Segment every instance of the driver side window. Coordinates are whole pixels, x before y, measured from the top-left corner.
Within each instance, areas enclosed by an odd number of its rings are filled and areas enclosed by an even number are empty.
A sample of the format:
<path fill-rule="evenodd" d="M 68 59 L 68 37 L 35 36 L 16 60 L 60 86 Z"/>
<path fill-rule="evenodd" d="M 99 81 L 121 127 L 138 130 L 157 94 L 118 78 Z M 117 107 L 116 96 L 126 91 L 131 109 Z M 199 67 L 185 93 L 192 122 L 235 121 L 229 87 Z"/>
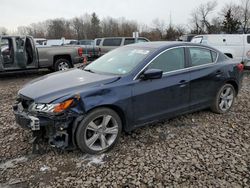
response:
<path fill-rule="evenodd" d="M 148 67 L 150 69 L 159 69 L 163 71 L 164 72 L 168 72 L 177 70 L 185 68 L 185 57 L 184 48 L 174 48 L 176 49 L 171 49 L 167 51 L 164 52 L 155 59 Z"/>

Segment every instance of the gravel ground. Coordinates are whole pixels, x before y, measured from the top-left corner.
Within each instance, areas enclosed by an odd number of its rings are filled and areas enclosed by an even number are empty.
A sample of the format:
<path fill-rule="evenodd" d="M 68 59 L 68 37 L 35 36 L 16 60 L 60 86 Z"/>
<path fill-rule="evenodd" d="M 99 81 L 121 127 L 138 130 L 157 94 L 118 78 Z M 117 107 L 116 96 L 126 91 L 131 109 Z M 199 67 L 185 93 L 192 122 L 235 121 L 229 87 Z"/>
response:
<path fill-rule="evenodd" d="M 12 105 L 14 101 L 18 90 L 26 83 L 30 80 L 49 72 L 44 71 L 37 73 L 23 74 L 0 77 L 0 187 L 250 187 L 250 124 L 249 120 L 250 114 L 250 73 L 246 73 L 244 78 L 243 87 L 233 108 L 228 114 L 222 115 L 215 114 L 207 110 L 175 118 L 171 120 L 150 125 L 146 127 L 136 130 L 130 134 L 123 134 L 120 142 L 111 152 L 97 156 L 92 156 L 83 154 L 79 151 L 67 152 L 60 152 L 50 149 L 44 155 L 32 155 L 30 141 L 31 137 L 31 133 L 16 126 L 12 112 Z"/>

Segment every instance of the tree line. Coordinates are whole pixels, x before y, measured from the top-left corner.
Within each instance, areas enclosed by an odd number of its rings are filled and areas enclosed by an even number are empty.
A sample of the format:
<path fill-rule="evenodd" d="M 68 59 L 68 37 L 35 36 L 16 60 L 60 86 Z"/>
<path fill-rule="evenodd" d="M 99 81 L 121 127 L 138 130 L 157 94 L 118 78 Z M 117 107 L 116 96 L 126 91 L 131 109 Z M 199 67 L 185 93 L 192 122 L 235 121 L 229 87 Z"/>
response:
<path fill-rule="evenodd" d="M 108 17 L 101 20 L 96 13 L 87 14 L 70 19 L 59 18 L 47 20 L 42 22 L 33 23 L 28 26 L 19 26 L 15 34 L 24 35 L 30 35 L 36 38 L 58 39 L 62 37 L 69 39 L 92 39 L 101 37 L 120 36 L 131 36 L 133 31 L 139 31 L 141 36 L 145 37 L 151 40 L 175 40 L 180 36 L 187 33 L 198 34 L 241 33 L 250 33 L 250 0 L 240 0 L 239 3 L 233 3 L 225 4 L 221 10 L 216 13 L 215 11 L 217 7 L 217 1 L 211 1 L 201 4 L 194 8 L 190 14 L 190 18 L 187 25 L 177 25 L 172 23 L 171 15 L 168 25 L 166 20 L 154 19 L 151 26 L 140 24 L 133 20 L 128 20 L 124 18 L 115 19 L 115 18 Z M 0 34 L 8 34 L 8 30 L 4 27 L 0 27 Z"/>

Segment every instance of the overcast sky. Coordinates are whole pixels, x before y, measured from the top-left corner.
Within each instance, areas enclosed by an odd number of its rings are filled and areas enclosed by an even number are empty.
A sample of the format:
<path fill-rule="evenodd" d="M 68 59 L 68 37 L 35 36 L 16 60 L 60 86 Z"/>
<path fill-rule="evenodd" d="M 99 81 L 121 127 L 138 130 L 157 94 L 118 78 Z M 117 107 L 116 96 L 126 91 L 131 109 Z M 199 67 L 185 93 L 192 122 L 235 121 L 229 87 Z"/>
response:
<path fill-rule="evenodd" d="M 19 26 L 26 25 L 36 22 L 54 18 L 71 18 L 82 15 L 85 13 L 89 13 L 96 12 L 99 18 L 110 17 L 117 18 L 124 17 L 130 20 L 134 20 L 140 23 L 151 24 L 153 19 L 158 18 L 169 22 L 170 14 L 174 24 L 185 24 L 189 21 L 190 13 L 192 10 L 200 4 L 209 1 L 207 0 L 41 0 L 0 0 L 0 26 L 13 30 Z M 217 11 L 226 3 L 231 2 L 228 0 L 218 0 Z M 239 0 L 232 0 L 232 2 L 238 3 Z"/>

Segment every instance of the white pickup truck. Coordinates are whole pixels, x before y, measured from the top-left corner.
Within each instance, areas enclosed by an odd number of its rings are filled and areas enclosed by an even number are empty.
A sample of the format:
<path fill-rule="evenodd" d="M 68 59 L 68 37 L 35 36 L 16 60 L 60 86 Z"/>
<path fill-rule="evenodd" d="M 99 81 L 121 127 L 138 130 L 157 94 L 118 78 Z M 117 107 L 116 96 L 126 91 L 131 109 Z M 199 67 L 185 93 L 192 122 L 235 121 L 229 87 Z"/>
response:
<path fill-rule="evenodd" d="M 250 69 L 250 34 L 219 34 L 215 35 L 197 35 L 190 41 L 196 43 L 200 43 L 208 45 L 218 49 L 229 57 L 240 61 L 244 63 L 246 69 Z"/>

